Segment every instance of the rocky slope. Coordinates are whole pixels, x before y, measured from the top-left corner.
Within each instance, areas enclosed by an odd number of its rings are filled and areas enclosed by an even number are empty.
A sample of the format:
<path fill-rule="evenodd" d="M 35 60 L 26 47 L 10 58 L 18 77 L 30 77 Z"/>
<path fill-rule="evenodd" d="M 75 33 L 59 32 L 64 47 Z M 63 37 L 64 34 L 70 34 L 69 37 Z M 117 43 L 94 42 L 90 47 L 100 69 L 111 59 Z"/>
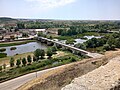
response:
<path fill-rule="evenodd" d="M 74 79 L 71 83 L 71 84 L 68 85 L 61 89 L 64 90 L 111 90 L 109 89 L 113 90 L 111 89 L 116 90 L 120 90 L 120 88 L 118 87 L 120 83 L 119 84 L 120 76 L 120 56 L 112 59 L 111 59 L 109 63 L 104 66 L 102 66 L 97 69 L 93 70 L 93 71 L 88 73 L 88 74 L 82 76 Z"/>

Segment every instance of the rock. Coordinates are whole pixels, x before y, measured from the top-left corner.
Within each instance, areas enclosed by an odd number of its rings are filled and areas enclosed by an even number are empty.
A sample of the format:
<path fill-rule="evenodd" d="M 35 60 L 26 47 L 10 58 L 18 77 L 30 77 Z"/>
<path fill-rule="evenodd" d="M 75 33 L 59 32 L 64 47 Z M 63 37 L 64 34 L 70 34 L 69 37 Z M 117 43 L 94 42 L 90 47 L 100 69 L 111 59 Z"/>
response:
<path fill-rule="evenodd" d="M 120 56 L 115 58 L 114 58 L 109 61 L 109 63 L 107 63 L 107 64 L 96 69 L 91 72 L 88 73 L 80 77 L 74 79 L 71 83 L 72 84 L 67 85 L 60 90 L 108 90 L 118 87 L 120 78 Z M 120 89 L 115 89 L 118 90 Z"/>

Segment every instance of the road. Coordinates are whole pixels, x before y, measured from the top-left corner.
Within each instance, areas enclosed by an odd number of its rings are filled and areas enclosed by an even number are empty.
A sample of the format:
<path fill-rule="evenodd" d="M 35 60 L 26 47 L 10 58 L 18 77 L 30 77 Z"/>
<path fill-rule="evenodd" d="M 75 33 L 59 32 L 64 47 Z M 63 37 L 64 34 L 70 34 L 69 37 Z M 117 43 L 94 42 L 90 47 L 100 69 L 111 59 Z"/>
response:
<path fill-rule="evenodd" d="M 46 73 L 51 70 L 57 69 L 65 66 L 66 65 L 61 65 L 63 66 L 60 66 L 48 69 L 36 72 L 30 73 L 31 74 L 27 74 L 23 76 L 21 76 L 19 77 L 5 82 L 1 83 L 0 84 L 0 90 L 15 90 L 16 89 L 27 82 L 36 78 L 36 75 L 38 77 L 45 73 Z"/>

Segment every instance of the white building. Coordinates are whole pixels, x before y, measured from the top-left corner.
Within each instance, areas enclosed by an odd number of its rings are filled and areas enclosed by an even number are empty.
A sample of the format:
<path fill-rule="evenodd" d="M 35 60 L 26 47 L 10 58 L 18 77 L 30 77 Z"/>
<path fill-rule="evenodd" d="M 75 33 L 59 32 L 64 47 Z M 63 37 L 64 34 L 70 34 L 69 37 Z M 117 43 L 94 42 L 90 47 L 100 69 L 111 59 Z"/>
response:
<path fill-rule="evenodd" d="M 44 34 L 46 34 L 46 29 L 35 29 L 35 32 L 38 34 L 40 32 Z"/>

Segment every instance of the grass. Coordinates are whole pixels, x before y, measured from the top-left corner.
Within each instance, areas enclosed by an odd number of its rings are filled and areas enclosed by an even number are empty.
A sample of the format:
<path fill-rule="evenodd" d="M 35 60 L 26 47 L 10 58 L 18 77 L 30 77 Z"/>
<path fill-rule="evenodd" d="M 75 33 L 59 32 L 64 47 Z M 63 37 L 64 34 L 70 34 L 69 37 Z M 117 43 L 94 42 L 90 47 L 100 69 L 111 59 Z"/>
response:
<path fill-rule="evenodd" d="M 27 40 L 25 41 L 20 41 L 8 42 L 0 43 L 0 47 L 1 47 L 14 46 L 18 45 L 27 44 L 27 43 L 37 41 L 35 40 Z"/>

